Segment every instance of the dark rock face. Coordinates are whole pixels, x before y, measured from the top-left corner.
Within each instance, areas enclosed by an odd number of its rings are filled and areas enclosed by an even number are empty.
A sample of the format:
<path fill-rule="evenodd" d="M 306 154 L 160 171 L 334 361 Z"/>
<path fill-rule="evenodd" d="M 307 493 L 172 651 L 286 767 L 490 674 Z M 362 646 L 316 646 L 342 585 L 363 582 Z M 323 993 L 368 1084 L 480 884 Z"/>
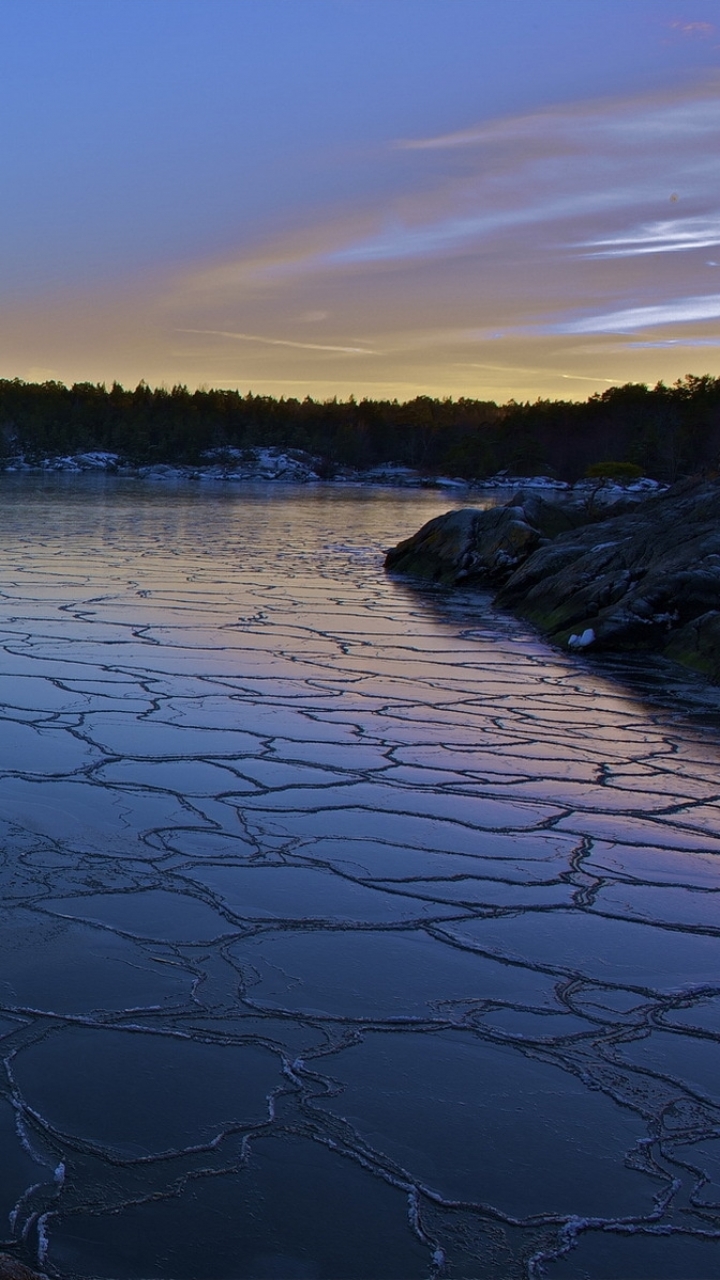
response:
<path fill-rule="evenodd" d="M 687 666 L 694 668 L 707 676 L 713 683 L 720 684 L 720 609 L 711 610 L 678 629 L 670 635 L 664 650 L 666 656 Z"/>
<path fill-rule="evenodd" d="M 454 512 L 431 523 L 388 556 L 388 566 L 412 573 L 413 556 L 427 571 L 419 575 L 448 583 L 481 576 L 502 585 L 496 602 L 532 622 L 555 642 L 572 648 L 643 649 L 661 652 L 720 683 L 720 482 L 685 482 L 623 514 L 579 527 L 550 532 L 548 512 L 534 512 L 528 502 L 490 512 Z M 452 546 L 444 540 L 444 522 L 451 521 L 456 532 Z"/>
<path fill-rule="evenodd" d="M 549 502 L 534 494 L 527 496 L 518 492 L 507 505 L 485 510 L 470 508 L 449 512 L 430 521 L 414 535 L 387 552 L 385 564 L 388 569 L 430 581 L 453 583 L 481 580 L 500 583 L 536 549 L 559 534 L 575 528 L 581 518 L 576 513 Z"/>
<path fill-rule="evenodd" d="M 0 1280 L 47 1280 L 47 1278 L 39 1273 L 29 1268 L 17 1259 L 6 1253 L 0 1253 Z"/>

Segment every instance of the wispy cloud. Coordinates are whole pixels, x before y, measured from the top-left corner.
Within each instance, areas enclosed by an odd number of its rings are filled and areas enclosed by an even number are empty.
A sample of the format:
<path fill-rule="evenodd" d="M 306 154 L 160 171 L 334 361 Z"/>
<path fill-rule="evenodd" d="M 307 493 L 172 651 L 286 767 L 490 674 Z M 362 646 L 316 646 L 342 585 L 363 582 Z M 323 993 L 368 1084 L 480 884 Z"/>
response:
<path fill-rule="evenodd" d="M 689 348 L 709 338 L 707 322 L 720 318 L 720 295 L 707 287 L 706 257 L 720 254 L 717 156 L 720 152 L 720 81 L 712 78 L 699 86 L 619 100 L 578 103 L 480 124 L 454 134 L 403 142 L 402 186 L 389 195 L 383 190 L 298 226 L 178 278 L 162 313 L 173 328 L 198 332 L 198 350 L 178 355 L 218 370 L 203 377 L 248 386 L 315 386 L 321 395 L 395 385 L 402 396 L 408 387 L 435 386 L 439 394 L 488 394 L 500 399 L 519 394 L 580 394 L 616 381 L 682 376 Z M 707 346 L 711 366 L 719 349 Z M 309 334 L 307 317 L 321 326 Z"/>
<path fill-rule="evenodd" d="M 67 305 L 48 303 L 0 328 L 4 366 L 9 372 L 41 363 L 79 378 L 100 376 L 110 357 L 122 380 L 193 381 L 286 393 L 292 385 L 318 395 L 429 393 L 494 397 L 580 395 L 613 381 L 675 379 L 692 366 L 720 373 L 719 348 L 709 341 L 720 317 L 719 272 L 707 265 L 707 248 L 720 245 L 717 157 L 720 153 L 720 80 L 622 100 L 572 103 L 520 117 L 492 120 L 455 133 L 401 143 L 390 190 L 386 154 L 375 182 L 370 171 L 362 202 L 356 195 L 287 221 L 283 230 L 240 232 L 234 251 L 194 261 L 161 280 L 143 278 L 124 309 L 79 300 L 74 312 L 74 364 L 65 353 Z M 697 362 L 687 356 L 691 348 L 701 348 Z M 54 333 L 41 347 L 37 335 Z"/>
<path fill-rule="evenodd" d="M 528 202 L 523 208 L 508 207 L 475 216 L 445 218 L 419 225 L 394 220 L 378 234 L 318 256 L 308 266 L 339 266 L 446 255 L 512 229 L 576 217 L 623 205 L 623 198 L 618 192 L 609 191 L 602 193 L 574 192 Z"/>
<path fill-rule="evenodd" d="M 668 188 L 668 172 L 684 200 L 704 200 L 717 181 L 717 155 L 720 151 L 719 83 L 714 79 L 682 96 L 650 96 L 633 101 L 585 103 L 492 122 L 451 134 L 396 142 L 395 147 L 420 154 L 418 163 L 446 165 L 442 153 L 471 149 L 471 156 L 463 156 L 460 177 L 441 168 L 438 187 L 454 211 L 435 209 L 423 218 L 423 198 L 401 202 L 375 233 L 344 243 L 317 257 L 318 265 L 339 266 L 453 254 L 513 230 L 607 216 L 618 210 L 638 210 L 661 199 L 677 200 L 677 192 Z M 720 242 L 720 216 L 696 214 L 683 219 L 642 222 L 636 232 L 589 239 L 585 244 L 607 257 L 714 246 Z"/>
<path fill-rule="evenodd" d="M 668 24 L 670 28 L 683 36 L 706 38 L 710 38 L 714 36 L 717 31 L 716 24 L 705 21 L 694 21 L 674 20 Z"/>
<path fill-rule="evenodd" d="M 487 371 L 520 374 L 550 375 L 561 379 L 577 381 L 598 382 L 608 385 L 618 382 L 618 378 L 566 373 L 541 366 L 513 366 L 492 364 L 483 362 L 455 362 L 457 367 L 481 369 Z"/>
<path fill-rule="evenodd" d="M 569 150 L 583 149 L 590 131 L 594 141 L 603 136 L 609 141 L 647 140 L 648 132 L 671 139 L 683 136 L 696 138 L 699 133 L 718 132 L 718 94 L 720 87 L 717 77 L 712 78 L 680 94 L 651 94 L 634 100 L 606 99 L 544 109 L 519 116 L 503 118 L 454 132 L 419 138 L 398 139 L 393 145 L 396 149 L 407 151 L 451 151 L 470 148 L 491 149 L 526 142 L 537 143 L 542 150 L 556 146 L 561 137 Z"/>
<path fill-rule="evenodd" d="M 626 344 L 626 350 L 641 350 L 679 348 L 720 348 L 720 338 L 707 338 L 691 337 L 689 338 L 675 338 L 656 341 L 636 341 Z"/>
<path fill-rule="evenodd" d="M 305 226 L 230 259 L 198 269 L 178 282 L 183 293 L 199 299 L 279 297 L 294 291 L 293 313 L 323 314 L 334 300 L 326 295 L 305 296 L 312 283 L 352 272 L 354 290 L 358 273 L 419 268 L 453 258 L 498 252 L 501 246 L 532 247 L 536 271 L 576 256 L 578 247 L 589 249 L 588 257 L 635 257 L 720 245 L 720 214 L 701 211 L 712 191 L 716 208 L 717 156 L 720 152 L 719 81 L 712 79 L 685 92 L 577 104 L 489 122 L 452 134 L 392 144 L 415 154 L 415 170 L 405 171 L 405 193 L 376 199 Z M 669 173 L 689 212 L 684 218 L 662 219 L 646 215 L 676 196 L 667 183 Z M 254 340 L 252 327 L 242 327 L 245 341 Z M 516 256 L 515 247 L 501 250 Z"/>
<path fill-rule="evenodd" d="M 247 333 L 212 329 L 205 329 L 184 327 L 176 329 L 176 332 L 203 334 L 267 345 L 315 351 L 348 354 L 372 355 L 377 353 L 366 347 L 333 345 L 306 342 L 275 338 Z"/>
<path fill-rule="evenodd" d="M 597 258 L 610 258 L 683 251 L 720 245 L 720 214 L 707 217 L 692 217 L 652 222 L 642 225 L 629 235 L 619 235 L 585 242 L 577 247 L 588 247 L 596 251 L 585 256 Z"/>
<path fill-rule="evenodd" d="M 720 318 L 720 299 L 720 295 L 681 298 L 663 304 L 622 309 L 582 319 L 543 327 L 541 331 L 547 333 L 580 334 L 607 333 L 620 333 L 649 327 L 710 320 Z"/>

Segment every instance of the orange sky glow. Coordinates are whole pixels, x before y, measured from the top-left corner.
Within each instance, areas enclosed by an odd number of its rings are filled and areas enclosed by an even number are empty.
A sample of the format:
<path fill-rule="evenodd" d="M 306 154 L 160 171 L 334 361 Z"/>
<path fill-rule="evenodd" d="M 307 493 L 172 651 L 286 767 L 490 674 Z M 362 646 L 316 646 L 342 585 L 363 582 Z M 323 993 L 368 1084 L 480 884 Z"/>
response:
<path fill-rule="evenodd" d="M 265 6 L 177 0 L 176 21 L 186 30 L 188 69 L 192 63 L 191 34 L 204 21 L 185 112 L 181 80 L 151 88 L 145 63 L 122 73 L 136 80 L 136 105 L 113 84 L 97 88 L 107 134 L 82 115 L 83 63 L 78 61 L 80 88 L 64 85 L 57 110 L 66 113 L 65 168 L 61 169 L 52 105 L 23 119 L 25 146 L 48 152 L 45 198 L 33 206 L 22 180 L 28 152 L 16 156 L 17 186 L 3 217 L 7 260 L 0 317 L 0 377 L 227 387 L 281 396 L 407 398 L 419 394 L 497 399 L 584 398 L 617 382 L 675 380 L 688 372 L 720 374 L 720 16 L 715 4 L 577 4 L 564 55 L 587 60 L 587 93 L 562 70 L 562 48 L 546 75 L 520 88 L 532 43 L 558 41 L 564 1 L 550 7 L 556 28 L 542 35 L 542 0 L 520 0 L 513 12 L 529 19 L 525 37 L 501 19 L 501 5 L 466 0 L 453 6 L 431 101 L 421 100 L 421 80 L 393 85 L 383 57 L 365 48 L 366 88 L 382 98 L 364 118 L 359 68 L 348 68 L 346 86 L 312 64 L 303 88 L 291 80 L 270 107 L 268 96 L 234 100 L 228 63 L 214 73 L 209 51 L 226 36 L 271 56 L 273 39 L 286 62 L 299 10 L 311 25 L 332 17 L 325 52 L 365 38 L 381 12 L 374 0 L 347 6 L 333 0 L 268 0 Z M 109 2 L 105 12 L 128 42 L 165 3 Z M 498 63 L 497 80 L 476 90 L 460 43 L 475 38 L 479 58 Z M 449 7 L 430 0 L 421 7 L 430 62 L 432 29 Z M 63 0 L 65 40 L 93 8 Z M 18 18 L 8 38 L 22 37 L 22 13 L 52 11 L 44 0 L 9 8 Z M 84 35 L 87 54 L 108 33 L 96 12 Z M 598 23 L 618 24 L 629 12 L 613 46 L 598 47 Z M 199 119 L 189 112 L 205 86 L 210 97 Z M 644 51 L 633 83 L 632 42 Z M 399 43 L 404 29 L 398 20 L 385 34 Z M 457 45 L 457 81 L 453 82 L 453 40 Z"/>

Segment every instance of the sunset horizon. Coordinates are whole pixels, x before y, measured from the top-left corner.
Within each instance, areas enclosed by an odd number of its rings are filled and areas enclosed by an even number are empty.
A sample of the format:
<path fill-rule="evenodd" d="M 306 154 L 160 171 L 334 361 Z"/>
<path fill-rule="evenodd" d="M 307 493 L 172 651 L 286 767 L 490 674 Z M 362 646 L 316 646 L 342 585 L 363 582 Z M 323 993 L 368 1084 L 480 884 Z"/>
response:
<path fill-rule="evenodd" d="M 323 0 L 193 4 L 191 0 L 55 4 L 7 5 L 0 21 L 7 65 L 0 98 L 14 127 L 7 150 L 0 377 L 20 379 L 224 388 L 278 397 L 411 399 L 418 395 L 496 400 L 577 399 L 625 382 L 672 383 L 689 372 L 720 374 L 720 228 L 715 159 L 720 149 L 720 16 L 716 3 L 572 3 L 495 5 Z"/>

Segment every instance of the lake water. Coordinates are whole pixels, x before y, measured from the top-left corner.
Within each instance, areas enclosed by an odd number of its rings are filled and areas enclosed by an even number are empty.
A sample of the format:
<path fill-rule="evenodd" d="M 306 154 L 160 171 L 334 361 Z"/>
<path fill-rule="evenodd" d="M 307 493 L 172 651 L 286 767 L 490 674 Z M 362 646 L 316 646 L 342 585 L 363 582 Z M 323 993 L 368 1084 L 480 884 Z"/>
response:
<path fill-rule="evenodd" d="M 652 697 L 671 668 L 596 665 L 556 652 L 477 593 L 414 589 L 383 574 L 382 550 L 452 504 L 441 492 L 142 484 L 131 480 L 4 478 L 0 490 L 0 827 L 0 1029 L 4 1066 L 0 1104 L 0 1245 L 55 1276 L 135 1280 L 414 1280 L 426 1277 L 697 1280 L 720 1275 L 720 936 L 718 913 L 720 741 L 716 727 L 684 712 L 682 698 Z"/>

